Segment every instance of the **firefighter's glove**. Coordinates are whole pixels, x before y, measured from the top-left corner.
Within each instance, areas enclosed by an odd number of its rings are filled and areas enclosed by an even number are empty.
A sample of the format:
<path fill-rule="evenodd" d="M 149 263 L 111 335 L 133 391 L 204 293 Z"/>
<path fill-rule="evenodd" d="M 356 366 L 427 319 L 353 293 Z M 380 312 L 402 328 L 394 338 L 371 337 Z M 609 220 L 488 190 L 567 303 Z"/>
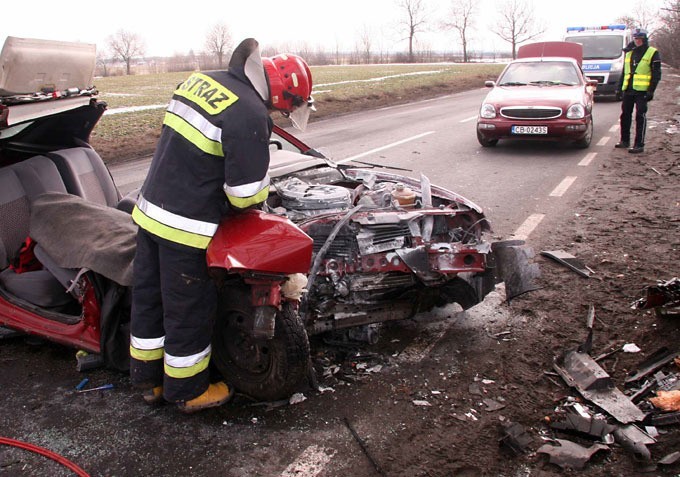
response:
<path fill-rule="evenodd" d="M 645 97 L 646 100 L 648 101 L 652 101 L 654 97 L 654 92 L 650 91 L 647 91 Z"/>

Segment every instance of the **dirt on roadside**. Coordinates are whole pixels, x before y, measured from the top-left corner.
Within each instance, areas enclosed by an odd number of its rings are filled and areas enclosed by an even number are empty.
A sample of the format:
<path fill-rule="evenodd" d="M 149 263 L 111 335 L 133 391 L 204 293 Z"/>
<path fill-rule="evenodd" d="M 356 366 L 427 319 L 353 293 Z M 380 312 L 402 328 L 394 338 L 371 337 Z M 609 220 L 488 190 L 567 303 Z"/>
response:
<path fill-rule="evenodd" d="M 599 170 L 568 221 L 548 225 L 531 243 L 535 250 L 565 250 L 593 270 L 589 279 L 538 254 L 541 270 L 540 289 L 504 303 L 501 288 L 484 307 L 458 313 L 445 310 L 438 324 L 426 328 L 418 319 L 387 325 L 377 345 L 358 347 L 312 339 L 318 383 L 334 390 L 325 392 L 304 391 L 308 401 L 294 406 L 258 406 L 239 396 L 228 405 L 193 417 L 182 416 L 168 406 L 154 410 L 144 408 L 126 376 L 100 369 L 89 374 L 92 383 L 114 383 L 116 394 L 77 396 L 63 383 L 77 383 L 81 376 L 74 371 L 73 351 L 53 344 L 30 345 L 23 337 L 0 340 L 0 368 L 2 372 L 3 411 L 0 415 L 0 434 L 46 446 L 72 460 L 95 475 L 216 475 L 277 475 L 306 448 L 312 435 L 321 440 L 313 444 L 334 450 L 333 463 L 320 476 L 524 476 L 543 477 L 573 475 L 596 477 L 680 475 L 680 462 L 661 466 L 658 461 L 680 448 L 680 424 L 659 427 L 655 444 L 649 446 L 651 460 L 641 461 L 617 442 L 595 453 L 582 470 L 562 469 L 537 451 L 549 438 L 562 437 L 590 447 L 595 441 L 555 431 L 548 424 L 563 419 L 566 404 L 589 404 L 554 374 L 553 359 L 579 346 L 587 338 L 586 318 L 592 305 L 595 313 L 592 356 L 615 351 L 599 362 L 619 389 L 627 391 L 625 379 L 640 363 L 662 347 L 680 351 L 680 318 L 658 317 L 653 311 L 630 308 L 649 286 L 680 275 L 680 73 L 667 68 L 649 111 L 646 151 L 637 156 L 618 149 L 598 156 Z M 73 475 L 60 467 L 24 451 L 0 446 L 0 476 Z M 507 424 L 515 423 L 526 432 L 524 451 L 515 455 L 500 444 Z M 435 344 L 409 356 L 405 344 L 420 340 Z M 642 351 L 628 354 L 619 349 L 626 343 L 633 343 Z M 663 370 L 680 374 L 680 367 L 668 366 Z M 651 411 L 647 398 L 639 406 Z"/>

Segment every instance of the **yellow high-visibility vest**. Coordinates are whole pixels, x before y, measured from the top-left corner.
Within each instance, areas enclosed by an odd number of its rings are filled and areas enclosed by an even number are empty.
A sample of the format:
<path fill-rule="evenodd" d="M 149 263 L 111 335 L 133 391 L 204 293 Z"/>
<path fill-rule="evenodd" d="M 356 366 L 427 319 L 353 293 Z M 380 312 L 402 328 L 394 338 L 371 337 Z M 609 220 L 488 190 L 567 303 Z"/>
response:
<path fill-rule="evenodd" d="M 648 47 L 648 48 L 638 64 L 634 74 L 633 73 L 632 89 L 638 91 L 648 91 L 651 82 L 652 74 L 651 62 L 654 54 L 657 50 L 652 47 Z M 626 52 L 624 63 L 624 77 L 622 89 L 626 90 L 628 86 L 631 73 L 631 65 L 632 51 Z"/>

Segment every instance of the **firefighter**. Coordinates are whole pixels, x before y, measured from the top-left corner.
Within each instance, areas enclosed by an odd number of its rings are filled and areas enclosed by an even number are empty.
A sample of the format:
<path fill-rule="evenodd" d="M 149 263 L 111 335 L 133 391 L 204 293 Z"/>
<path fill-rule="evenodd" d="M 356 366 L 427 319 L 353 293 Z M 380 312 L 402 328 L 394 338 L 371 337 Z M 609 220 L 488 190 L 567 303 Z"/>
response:
<path fill-rule="evenodd" d="M 208 274 L 205 251 L 223 216 L 259 205 L 269 196 L 269 144 L 273 123 L 268 112 L 277 110 L 290 117 L 297 128 L 304 129 L 313 106 L 311 97 L 312 79 L 308 65 L 296 55 L 280 55 L 261 59 L 257 40 L 245 39 L 234 51 L 227 70 L 193 74 L 176 88 L 165 115 L 162 130 L 147 177 L 131 217 L 139 225 L 134 270 L 131 325 L 131 378 L 133 385 L 143 390 L 143 398 L 149 405 L 165 401 L 176 403 L 180 410 L 187 413 L 221 405 L 231 397 L 233 389 L 224 382 L 210 383 L 208 366 L 211 354 L 211 338 L 217 306 L 217 289 Z"/>
<path fill-rule="evenodd" d="M 644 151 L 646 124 L 647 103 L 653 99 L 655 90 L 661 78 L 661 65 L 660 54 L 655 48 L 648 45 L 648 36 L 646 30 L 638 28 L 633 31 L 633 39 L 634 45 L 628 45 L 624 60 L 624 69 L 620 85 L 622 100 L 622 112 L 620 118 L 620 142 L 615 144 L 615 148 L 628 148 L 629 153 L 638 154 Z M 631 148 L 630 140 L 633 108 L 636 112 L 635 117 L 635 134 L 633 146 Z"/>

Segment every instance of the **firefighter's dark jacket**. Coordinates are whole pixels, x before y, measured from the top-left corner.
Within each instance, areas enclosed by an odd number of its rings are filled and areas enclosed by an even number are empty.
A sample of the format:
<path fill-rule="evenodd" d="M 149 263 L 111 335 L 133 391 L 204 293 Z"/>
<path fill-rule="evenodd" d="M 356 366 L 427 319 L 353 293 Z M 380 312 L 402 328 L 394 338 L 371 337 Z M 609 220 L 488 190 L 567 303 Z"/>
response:
<path fill-rule="evenodd" d="M 264 201 L 268 193 L 269 140 L 272 132 L 272 122 L 265 103 L 252 86 L 243 71 L 247 54 L 235 52 L 228 70 L 193 74 L 176 89 L 166 113 L 161 135 L 133 217 L 139 226 L 162 239 L 196 249 L 205 249 L 221 218 L 229 208 L 244 209 Z"/>

